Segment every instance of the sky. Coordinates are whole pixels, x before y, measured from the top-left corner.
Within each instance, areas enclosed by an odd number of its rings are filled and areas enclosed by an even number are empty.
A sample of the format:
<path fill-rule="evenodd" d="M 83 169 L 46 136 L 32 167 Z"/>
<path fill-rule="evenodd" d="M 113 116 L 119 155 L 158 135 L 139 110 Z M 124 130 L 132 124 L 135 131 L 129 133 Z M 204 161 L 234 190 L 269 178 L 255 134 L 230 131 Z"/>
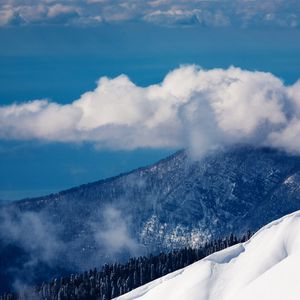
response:
<path fill-rule="evenodd" d="M 245 27 L 262 26 L 294 28 L 299 26 L 299 15 L 300 5 L 298 0 L 266 0 L 262 1 L 258 0 L 168 0 L 53 0 L 1 0 L 0 25 L 4 26 L 11 25 L 46 24 L 62 24 L 84 26 L 95 26 L 104 23 L 115 23 L 127 21 L 140 21 L 148 23 L 169 26 L 200 25 L 208 27 L 225 27 L 230 26 Z"/>
<path fill-rule="evenodd" d="M 214 147 L 242 142 L 273 147 L 298 154 L 300 147 L 296 142 L 300 132 L 299 105 L 300 36 L 299 25 L 300 7 L 298 1 L 173 1 L 107 1 L 103 0 L 71 1 L 24 1 L 2 0 L 0 6 L 0 199 L 11 200 L 51 193 L 77 185 L 116 175 L 144 165 L 148 165 L 182 148 L 188 148 L 197 159 Z"/>

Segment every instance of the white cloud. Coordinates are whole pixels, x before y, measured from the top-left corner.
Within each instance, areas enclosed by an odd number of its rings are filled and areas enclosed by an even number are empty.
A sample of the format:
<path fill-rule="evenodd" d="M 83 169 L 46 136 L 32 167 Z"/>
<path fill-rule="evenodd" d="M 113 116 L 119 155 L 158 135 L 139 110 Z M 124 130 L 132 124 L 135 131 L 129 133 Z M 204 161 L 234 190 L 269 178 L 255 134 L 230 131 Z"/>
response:
<path fill-rule="evenodd" d="M 10 24 L 21 23 L 22 23 L 22 21 L 19 16 L 10 5 L 9 5 L 0 6 L 0 26 L 5 26 Z"/>
<path fill-rule="evenodd" d="M 86 141 L 95 143 L 96 147 L 101 148 L 105 147 L 123 149 L 132 149 L 140 147 L 188 147 L 196 154 L 202 154 L 212 148 L 228 144 L 241 143 L 251 143 L 257 145 L 266 145 L 300 153 L 300 118 L 300 81 L 291 86 L 285 86 L 282 81 L 270 73 L 248 71 L 237 68 L 204 70 L 194 65 L 181 67 L 167 74 L 162 83 L 143 87 L 136 86 L 127 76 L 122 75 L 113 79 L 103 77 L 97 83 L 95 90 L 85 93 L 81 97 L 70 104 L 64 105 L 43 100 L 37 100 L 21 104 L 14 104 L 0 107 L 0 139 L 35 139 L 47 141 L 74 142 Z"/>
<path fill-rule="evenodd" d="M 131 237 L 129 227 L 129 222 L 132 226 L 130 219 L 126 216 L 122 215 L 121 211 L 112 206 L 107 206 L 104 210 L 100 216 L 102 221 L 100 224 L 96 222 L 91 225 L 94 233 L 94 237 L 96 242 L 100 248 L 104 247 L 111 256 L 114 256 L 119 253 L 125 250 L 129 252 L 132 256 L 136 256 L 142 254 L 142 247 L 136 240 Z"/>
<path fill-rule="evenodd" d="M 97 24 L 104 22 L 120 22 L 128 20 L 141 20 L 165 26 L 178 26 L 187 25 L 210 26 L 214 27 L 219 26 L 236 26 L 240 27 L 263 26 L 272 26 L 292 28 L 299 26 L 300 10 L 300 4 L 298 0 L 290 0 L 286 1 L 280 0 L 255 0 L 251 1 L 245 0 L 239 0 L 225 1 L 221 0 L 211 1 L 193 0 L 189 1 L 183 0 L 116 0 L 114 1 L 104 0 L 2 0 L 0 6 L 0 26 L 16 24 L 37 24 L 60 23 L 65 25 L 80 24 L 85 26 Z"/>
<path fill-rule="evenodd" d="M 27 24 L 44 24 L 56 22 L 59 22 L 63 24 L 67 24 L 75 17 L 79 18 L 82 12 L 80 6 L 67 5 L 59 3 L 59 1 L 30 1 L 32 2 L 24 1 L 7 1 L 7 4 L 1 5 L 0 3 L 0 26 L 10 25 Z"/>
<path fill-rule="evenodd" d="M 59 261 L 60 254 L 65 250 L 63 243 L 58 237 L 59 226 L 55 226 L 49 219 L 49 217 L 45 214 L 33 212 L 23 212 L 22 216 L 10 209 L 5 210 L 1 211 L 0 220 L 0 236 L 4 244 L 9 244 L 14 243 L 24 249 L 30 256 L 25 264 L 34 264 L 41 261 L 51 265 L 55 262 Z"/>
<path fill-rule="evenodd" d="M 187 25 L 189 26 L 197 24 L 200 25 L 214 27 L 221 27 L 230 25 L 230 21 L 229 17 L 225 16 L 222 11 L 217 10 L 212 12 L 206 10 L 198 9 L 182 9 L 174 7 L 168 10 L 156 10 L 149 13 L 145 15 L 143 19 L 148 22 L 163 25 L 175 26 L 180 25 Z"/>
<path fill-rule="evenodd" d="M 75 13 L 76 15 L 79 10 L 75 7 L 60 4 L 56 4 L 54 5 L 49 7 L 48 13 L 47 15 L 51 18 L 52 18 L 56 17 L 60 15 L 71 14 Z"/>

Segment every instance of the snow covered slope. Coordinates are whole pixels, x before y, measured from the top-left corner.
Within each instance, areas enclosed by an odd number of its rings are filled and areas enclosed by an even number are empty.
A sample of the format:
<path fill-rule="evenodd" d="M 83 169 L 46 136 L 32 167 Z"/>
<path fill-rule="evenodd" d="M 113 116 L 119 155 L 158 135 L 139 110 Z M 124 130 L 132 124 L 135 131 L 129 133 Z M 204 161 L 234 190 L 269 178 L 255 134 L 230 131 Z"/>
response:
<path fill-rule="evenodd" d="M 259 230 L 248 242 L 234 246 L 213 254 L 202 260 L 192 265 L 163 277 L 152 282 L 116 299 L 123 300 L 131 300 L 135 299 L 144 300 L 239 300 L 255 300 L 259 299 L 266 300 L 300 300 L 300 286 L 299 282 L 300 274 L 300 210 L 271 223 Z"/>
<path fill-rule="evenodd" d="M 33 199 L 25 199 L 0 208 L 0 292 L 9 289 L 4 282 L 11 285 L 15 280 L 8 277 L 11 269 L 18 270 L 17 278 L 25 281 L 29 278 L 27 269 L 22 266 L 33 266 L 31 272 L 39 280 L 48 279 L 60 273 L 61 268 L 70 273 L 86 270 L 110 261 L 121 261 L 137 255 L 167 251 L 188 246 L 197 247 L 203 245 L 207 241 L 234 234 L 239 236 L 244 234 L 249 230 L 253 232 L 273 220 L 300 209 L 300 156 L 292 156 L 282 152 L 266 148 L 254 148 L 243 144 L 234 147 L 219 149 L 208 154 L 199 161 L 193 161 L 186 151 L 181 151 L 153 165 L 135 170 L 126 174 L 73 188 L 59 193 Z M 45 270 L 45 266 L 51 266 L 51 271 Z"/>

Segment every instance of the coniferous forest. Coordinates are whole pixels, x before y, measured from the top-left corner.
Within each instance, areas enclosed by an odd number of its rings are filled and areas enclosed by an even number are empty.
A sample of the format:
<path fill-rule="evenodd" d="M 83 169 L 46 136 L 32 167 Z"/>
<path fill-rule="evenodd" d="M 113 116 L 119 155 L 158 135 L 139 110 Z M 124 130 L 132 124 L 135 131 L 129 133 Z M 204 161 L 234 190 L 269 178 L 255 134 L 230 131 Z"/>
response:
<path fill-rule="evenodd" d="M 202 247 L 194 249 L 188 248 L 173 251 L 169 253 L 161 253 L 155 256 L 131 258 L 127 263 L 123 264 L 113 263 L 115 264 L 106 264 L 98 270 L 96 269 L 79 274 L 72 274 L 67 277 L 63 277 L 59 279 L 55 278 L 48 282 L 44 282 L 34 287 L 28 287 L 20 291 L 14 293 L 10 292 L 0 296 L 0 300 L 23 300 L 27 299 L 42 300 L 109 300 L 126 293 L 136 288 L 160 277 L 189 265 L 215 252 L 247 240 L 251 237 L 251 233 L 249 232 L 240 238 L 232 235 L 226 238 L 207 243 Z"/>

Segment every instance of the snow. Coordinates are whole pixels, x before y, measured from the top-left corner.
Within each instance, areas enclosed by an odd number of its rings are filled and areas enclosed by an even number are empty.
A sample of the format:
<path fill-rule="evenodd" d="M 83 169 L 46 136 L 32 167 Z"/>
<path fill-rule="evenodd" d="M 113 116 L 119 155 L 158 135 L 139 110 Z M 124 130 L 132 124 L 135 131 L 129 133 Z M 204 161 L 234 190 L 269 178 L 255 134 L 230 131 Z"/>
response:
<path fill-rule="evenodd" d="M 117 298 L 119 300 L 131 300 L 135 299 L 144 300 L 243 300 L 251 300 L 256 299 L 269 300 L 300 300 L 300 286 L 299 282 L 300 274 L 300 210 L 267 225 L 261 229 L 248 241 L 215 253 L 185 268 L 167 275 Z"/>

